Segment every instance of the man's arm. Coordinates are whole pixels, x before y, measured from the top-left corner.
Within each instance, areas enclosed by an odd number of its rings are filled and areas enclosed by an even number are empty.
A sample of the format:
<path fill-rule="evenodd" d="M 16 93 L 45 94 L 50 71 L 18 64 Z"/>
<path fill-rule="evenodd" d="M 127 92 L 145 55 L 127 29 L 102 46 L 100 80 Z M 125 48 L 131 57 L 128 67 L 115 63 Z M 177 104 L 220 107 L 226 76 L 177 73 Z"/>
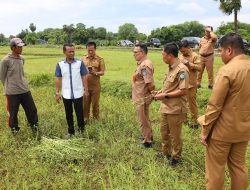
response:
<path fill-rule="evenodd" d="M 211 30 L 210 34 L 212 41 L 215 42 L 217 41 L 217 35 L 213 32 Z"/>
<path fill-rule="evenodd" d="M 179 83 L 179 87 L 178 89 L 168 93 L 160 92 L 162 93 L 157 93 L 154 98 L 157 100 L 162 100 L 166 98 L 176 98 L 186 95 L 188 90 L 189 82 L 189 73 L 187 71 L 184 70 L 180 71 L 180 72 L 178 76 Z"/>
<path fill-rule="evenodd" d="M 55 86 L 56 96 L 55 94 L 56 98 L 56 102 L 59 103 L 60 103 L 61 97 L 60 93 L 62 78 L 60 77 L 56 77 Z"/>
<path fill-rule="evenodd" d="M 0 65 L 0 79 L 2 82 L 4 86 L 4 84 L 6 79 L 7 73 L 7 68 L 8 70 L 7 65 L 7 61 L 3 60 Z"/>
<path fill-rule="evenodd" d="M 228 94 L 230 86 L 230 82 L 229 78 L 225 75 L 221 73 L 222 74 L 219 73 L 217 77 L 217 79 L 216 84 L 215 84 L 209 101 L 207 107 L 205 115 L 199 117 L 197 121 L 199 122 L 202 127 L 201 137 L 203 138 L 203 141 L 206 141 L 206 139 L 210 132 L 214 124 L 218 119 L 223 109 L 224 103 Z"/>
<path fill-rule="evenodd" d="M 84 91 L 84 94 L 85 96 L 89 96 L 88 86 L 87 77 L 85 74 L 83 77 L 82 75 L 82 80 L 85 93 Z"/>
<path fill-rule="evenodd" d="M 155 90 L 155 86 L 154 83 L 147 83 L 146 85 L 149 92 L 154 91 Z"/>
<path fill-rule="evenodd" d="M 157 100 L 162 100 L 166 98 L 177 98 L 183 96 L 187 94 L 187 89 L 179 89 L 172 92 L 168 93 L 161 92 L 156 94 L 154 98 Z"/>
<path fill-rule="evenodd" d="M 201 71 L 201 66 L 200 61 L 198 55 L 193 58 L 193 62 L 189 63 L 189 67 L 193 70 Z"/>
<path fill-rule="evenodd" d="M 100 61 L 100 71 L 94 73 L 94 75 L 101 76 L 103 76 L 105 73 L 105 66 L 104 59 L 101 58 Z"/>
<path fill-rule="evenodd" d="M 80 73 L 82 78 L 82 82 L 84 90 L 85 90 L 84 95 L 87 96 L 89 95 L 88 88 L 87 76 L 88 72 L 85 65 L 83 61 L 81 61 Z"/>

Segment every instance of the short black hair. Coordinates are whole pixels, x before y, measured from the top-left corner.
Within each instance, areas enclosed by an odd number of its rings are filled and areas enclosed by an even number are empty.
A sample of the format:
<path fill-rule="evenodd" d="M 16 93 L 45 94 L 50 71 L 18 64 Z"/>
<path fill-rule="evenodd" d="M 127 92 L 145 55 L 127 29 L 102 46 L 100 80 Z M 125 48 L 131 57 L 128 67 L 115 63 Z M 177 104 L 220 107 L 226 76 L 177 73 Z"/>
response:
<path fill-rule="evenodd" d="M 212 31 L 213 31 L 213 27 L 211 26 L 207 26 L 204 28 L 210 28 L 211 30 Z"/>
<path fill-rule="evenodd" d="M 239 34 L 235 33 L 229 33 L 227 34 L 220 39 L 220 46 L 223 48 L 231 47 L 239 53 L 245 53 L 245 49 L 243 40 L 241 36 Z"/>
<path fill-rule="evenodd" d="M 184 48 L 190 47 L 189 44 L 190 43 L 186 40 L 182 40 L 178 45 L 179 45 L 179 49 Z"/>
<path fill-rule="evenodd" d="M 163 50 L 165 52 L 169 54 L 171 54 L 175 57 L 178 57 L 179 49 L 178 45 L 174 42 L 170 42 L 170 43 L 165 44 Z"/>
<path fill-rule="evenodd" d="M 88 41 L 86 45 L 86 49 L 88 46 L 94 46 L 94 49 L 96 49 L 97 45 L 96 46 L 96 42 L 92 41 Z"/>
<path fill-rule="evenodd" d="M 147 56 L 148 50 L 147 45 L 145 44 L 136 44 L 135 47 L 140 47 L 140 48 Z"/>
<path fill-rule="evenodd" d="M 72 44 L 67 43 L 63 45 L 63 52 L 67 51 L 66 50 L 66 47 L 74 47 L 74 45 Z"/>

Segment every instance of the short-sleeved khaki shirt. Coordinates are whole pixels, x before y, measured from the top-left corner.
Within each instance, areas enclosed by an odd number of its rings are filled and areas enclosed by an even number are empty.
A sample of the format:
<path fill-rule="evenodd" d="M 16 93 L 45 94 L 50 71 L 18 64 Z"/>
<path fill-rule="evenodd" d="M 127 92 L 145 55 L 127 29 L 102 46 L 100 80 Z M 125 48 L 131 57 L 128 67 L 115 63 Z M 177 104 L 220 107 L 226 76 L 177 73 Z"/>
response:
<path fill-rule="evenodd" d="M 92 66 L 92 69 L 96 72 L 105 71 L 105 66 L 104 59 L 97 55 L 96 54 L 94 58 L 92 58 L 87 55 L 85 56 L 83 56 L 81 60 L 83 61 L 87 69 L 89 67 L 87 66 Z M 100 85 L 100 76 L 92 75 L 88 75 L 87 78 L 88 82 L 88 86 L 89 90 L 93 89 L 93 88 L 101 86 Z"/>
<path fill-rule="evenodd" d="M 177 61 L 177 62 L 169 66 L 169 71 L 166 75 L 164 82 L 164 87 L 163 85 L 162 92 L 165 93 L 169 93 L 179 89 L 181 90 L 184 89 L 188 89 L 189 85 L 189 72 L 187 67 L 182 63 L 178 60 Z M 187 100 L 186 96 L 180 96 L 182 97 L 174 98 L 170 98 L 164 99 L 161 103 L 160 110 L 158 110 L 162 113 L 171 114 L 176 114 L 187 113 Z"/>
<path fill-rule="evenodd" d="M 200 72 L 201 68 L 199 57 L 199 55 L 191 50 L 189 54 L 186 56 L 182 55 L 180 56 L 180 60 L 183 64 L 184 63 L 186 59 L 189 63 L 189 88 L 192 88 L 197 86 L 197 75 L 199 70 Z"/>
<path fill-rule="evenodd" d="M 202 37 L 200 43 L 200 48 L 199 53 L 200 55 L 204 55 L 205 56 L 211 54 L 211 56 L 214 52 L 214 47 L 217 39 L 210 38 L 204 37 Z"/>
<path fill-rule="evenodd" d="M 138 101 L 142 103 L 146 103 L 147 99 L 149 99 L 150 93 L 148 90 L 147 85 L 149 83 L 154 83 L 153 75 L 154 71 L 154 68 L 152 62 L 148 59 L 147 59 L 138 64 L 138 66 L 133 76 L 132 85 L 132 98 L 133 102 L 137 103 Z"/>

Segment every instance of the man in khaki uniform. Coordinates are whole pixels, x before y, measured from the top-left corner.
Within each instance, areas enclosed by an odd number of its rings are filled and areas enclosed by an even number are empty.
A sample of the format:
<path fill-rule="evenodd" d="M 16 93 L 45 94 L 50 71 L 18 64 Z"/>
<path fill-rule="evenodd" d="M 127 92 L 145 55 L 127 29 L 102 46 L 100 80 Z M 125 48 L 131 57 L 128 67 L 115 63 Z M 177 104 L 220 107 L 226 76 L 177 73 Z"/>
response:
<path fill-rule="evenodd" d="M 221 40 L 221 55 L 222 61 L 226 64 L 219 71 L 216 79 L 214 88 L 208 104 L 206 112 L 204 116 L 197 119 L 202 126 L 201 141 L 206 147 L 206 186 L 207 190 L 219 190 L 223 189 L 224 179 L 224 171 L 226 163 L 227 163 L 231 179 L 231 190 L 247 190 L 248 184 L 248 176 L 246 164 L 246 154 L 248 142 L 250 139 L 250 96 L 249 84 L 250 78 L 250 63 L 249 59 L 245 54 L 243 41 L 240 35 L 233 33 L 231 33 L 224 36 Z"/>
<path fill-rule="evenodd" d="M 205 66 L 208 74 L 208 88 L 211 89 L 213 88 L 213 73 L 214 55 L 214 46 L 217 40 L 217 37 L 214 32 L 213 34 L 213 29 L 211 26 L 207 26 L 206 28 L 205 26 L 205 36 L 202 38 L 201 39 L 199 47 L 200 47 L 199 53 L 200 55 L 201 70 L 200 71 L 198 74 L 197 81 L 197 85 L 199 89 L 201 86 L 202 77 L 204 70 Z"/>
<path fill-rule="evenodd" d="M 100 80 L 100 76 L 103 76 L 105 71 L 105 66 L 104 59 L 97 55 L 96 52 L 96 43 L 92 41 L 91 41 L 86 44 L 88 55 L 82 57 L 81 61 L 82 60 L 87 68 L 89 73 L 87 77 L 88 84 L 89 96 L 84 96 L 84 117 L 87 122 L 89 120 L 90 110 L 90 106 L 92 103 L 92 110 L 94 119 L 99 119 L 99 103 L 101 88 Z"/>
<path fill-rule="evenodd" d="M 161 100 L 160 112 L 161 112 L 161 125 L 160 129 L 162 138 L 162 153 L 167 156 L 168 159 L 172 158 L 169 162 L 170 166 L 174 167 L 181 162 L 181 158 L 182 148 L 181 127 L 182 123 L 186 120 L 187 108 L 187 100 L 186 96 L 189 84 L 189 76 L 188 69 L 178 58 L 178 46 L 174 43 L 169 43 L 164 46 L 162 54 L 164 62 L 169 65 L 169 70 L 165 77 L 164 84 L 163 88 L 159 91 L 157 93 L 154 97 L 157 100 Z"/>
<path fill-rule="evenodd" d="M 133 53 L 138 66 L 133 76 L 132 87 L 132 99 L 136 107 L 136 110 L 138 118 L 140 122 L 140 129 L 143 139 L 143 144 L 145 148 L 148 148 L 152 146 L 153 135 L 151 127 L 151 125 L 149 117 L 149 107 L 152 100 L 152 96 L 151 93 L 155 88 L 153 76 L 154 70 L 152 62 L 147 58 L 147 54 L 148 50 L 146 45 L 142 44 L 137 44 L 134 48 Z"/>
<path fill-rule="evenodd" d="M 198 54 L 192 51 L 192 49 L 190 48 L 187 40 L 183 40 L 179 45 L 180 51 L 182 54 L 180 57 L 181 62 L 187 66 L 189 70 L 189 87 L 187 96 L 190 110 L 192 118 L 192 122 L 190 125 L 191 128 L 198 128 L 199 125 L 197 124 L 198 112 L 197 104 L 196 99 L 197 85 L 197 71 L 200 71 L 201 69 L 199 58 Z"/>

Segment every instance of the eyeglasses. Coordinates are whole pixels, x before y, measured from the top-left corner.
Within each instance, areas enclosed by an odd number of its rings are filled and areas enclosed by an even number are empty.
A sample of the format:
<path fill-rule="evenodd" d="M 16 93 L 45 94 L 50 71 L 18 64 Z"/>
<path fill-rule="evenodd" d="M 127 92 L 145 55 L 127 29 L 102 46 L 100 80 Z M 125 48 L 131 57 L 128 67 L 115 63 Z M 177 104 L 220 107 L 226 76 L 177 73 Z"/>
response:
<path fill-rule="evenodd" d="M 143 52 L 141 51 L 133 51 L 134 54 L 136 54 L 140 52 Z"/>

